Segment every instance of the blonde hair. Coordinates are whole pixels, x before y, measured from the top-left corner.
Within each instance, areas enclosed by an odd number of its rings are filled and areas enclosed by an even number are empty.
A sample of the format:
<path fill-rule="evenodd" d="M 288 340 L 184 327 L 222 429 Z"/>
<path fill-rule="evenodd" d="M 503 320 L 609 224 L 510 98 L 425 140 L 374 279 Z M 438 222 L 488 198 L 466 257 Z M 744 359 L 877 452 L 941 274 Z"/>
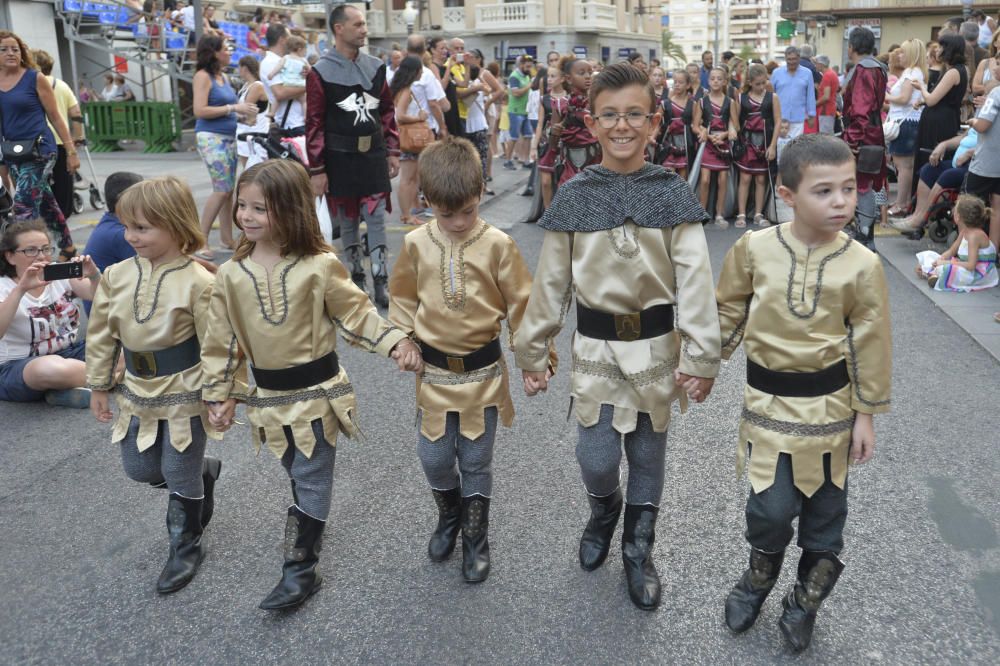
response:
<path fill-rule="evenodd" d="M 958 197 L 955 206 L 955 210 L 956 216 L 961 223 L 967 227 L 978 229 L 986 229 L 989 223 L 991 214 L 991 209 L 985 205 L 983 201 L 977 197 L 969 194 L 963 194 Z"/>
<path fill-rule="evenodd" d="M 922 73 L 925 83 L 928 78 L 927 64 L 926 59 L 926 48 L 923 42 L 919 39 L 914 38 L 904 41 L 900 47 L 902 66 L 906 69 L 916 68 Z"/>
<path fill-rule="evenodd" d="M 457 211 L 473 200 L 479 200 L 482 194 L 484 185 L 480 155 L 469 140 L 449 136 L 428 146 L 420 155 L 418 162 L 419 185 L 429 203 L 448 211 Z"/>
<path fill-rule="evenodd" d="M 319 225 L 310 178 L 304 167 L 296 161 L 275 159 L 258 164 L 241 173 L 234 193 L 238 199 L 241 189 L 249 185 L 257 185 L 263 195 L 270 223 L 271 239 L 282 255 L 309 256 L 334 251 L 323 238 Z M 243 235 L 233 255 L 233 260 L 239 260 L 249 255 L 256 245 Z M 238 207 L 234 205 L 232 218 L 235 225 L 242 230 L 238 215 Z"/>
<path fill-rule="evenodd" d="M 750 91 L 753 81 L 759 77 L 763 77 L 767 80 L 769 76 L 765 65 L 754 63 L 748 69 L 742 85 L 742 91 L 745 95 Z"/>
<path fill-rule="evenodd" d="M 136 224 L 140 216 L 152 226 L 167 231 L 178 246 L 182 254 L 191 254 L 205 245 L 206 238 L 200 228 L 198 211 L 190 188 L 187 183 L 173 176 L 166 176 L 140 181 L 129 187 L 121 195 L 115 207 L 116 214 L 124 223 Z"/>

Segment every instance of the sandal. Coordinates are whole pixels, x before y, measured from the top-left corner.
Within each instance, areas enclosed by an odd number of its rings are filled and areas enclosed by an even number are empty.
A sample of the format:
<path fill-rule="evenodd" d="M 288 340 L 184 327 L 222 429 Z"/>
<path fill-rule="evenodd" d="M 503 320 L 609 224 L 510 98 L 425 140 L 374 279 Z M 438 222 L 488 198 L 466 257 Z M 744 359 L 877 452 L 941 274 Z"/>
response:
<path fill-rule="evenodd" d="M 736 218 L 734 226 L 737 228 L 746 228 L 747 224 L 746 223 L 746 214 L 738 214 Z"/>
<path fill-rule="evenodd" d="M 764 215 L 759 213 L 754 216 L 754 223 L 756 226 L 763 227 L 769 226 L 770 223 Z"/>
<path fill-rule="evenodd" d="M 721 215 L 717 215 L 714 222 L 715 226 L 720 229 L 728 229 L 729 225 L 728 221 L 723 217 Z"/>
<path fill-rule="evenodd" d="M 908 216 L 909 212 L 908 208 L 898 209 L 900 208 L 889 208 L 887 212 L 888 216 L 893 217 L 904 217 Z"/>
<path fill-rule="evenodd" d="M 195 257 L 202 259 L 206 261 L 214 262 L 216 257 L 214 253 L 211 249 L 206 247 L 194 253 Z"/>

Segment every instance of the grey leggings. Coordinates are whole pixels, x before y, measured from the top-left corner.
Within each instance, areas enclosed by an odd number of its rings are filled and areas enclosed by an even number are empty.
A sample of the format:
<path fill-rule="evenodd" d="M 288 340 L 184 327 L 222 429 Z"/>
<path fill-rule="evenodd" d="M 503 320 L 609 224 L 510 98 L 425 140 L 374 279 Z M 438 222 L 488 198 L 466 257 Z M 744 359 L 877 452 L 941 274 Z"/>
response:
<path fill-rule="evenodd" d="M 125 473 L 132 480 L 154 484 L 166 482 L 170 491 L 191 499 L 198 499 L 204 496 L 202 468 L 206 442 L 206 435 L 200 417 L 191 417 L 192 443 L 181 453 L 172 446 L 167 421 L 159 420 L 156 441 L 153 446 L 141 452 L 136 448 L 140 422 L 136 417 L 132 417 L 126 436 L 121 442 L 121 455 Z"/>
<path fill-rule="evenodd" d="M 358 218 L 352 219 L 347 217 L 342 206 L 335 206 L 336 210 L 332 217 L 332 224 L 335 228 L 340 225 L 342 246 L 346 249 L 362 245 L 359 229 L 361 218 L 365 219 L 367 226 L 368 248 L 386 247 L 386 238 L 384 221 L 386 204 L 386 200 L 382 199 L 377 205 L 373 213 L 368 214 L 366 206 L 359 202 L 360 212 Z"/>
<path fill-rule="evenodd" d="M 862 236 L 865 236 L 874 224 L 878 213 L 876 204 L 875 193 L 872 189 L 857 195 L 856 216 L 859 229 Z"/>
<path fill-rule="evenodd" d="M 664 483 L 665 451 L 667 432 L 658 433 L 653 430 L 651 419 L 647 413 L 639 413 L 635 431 L 624 435 L 624 446 L 629 468 L 626 499 L 628 504 L 659 506 Z M 623 436 L 612 426 L 613 406 L 602 405 L 598 423 L 590 427 L 578 426 L 579 435 L 576 454 L 580 467 L 584 484 L 589 494 L 600 497 L 613 493 L 620 486 L 620 466 Z"/>
<path fill-rule="evenodd" d="M 326 521 L 330 510 L 332 493 L 333 474 L 336 449 L 328 443 L 325 437 L 321 420 L 317 419 L 311 424 L 316 441 L 311 457 L 308 458 L 294 446 L 294 438 L 291 428 L 285 425 L 284 430 L 288 446 L 281 459 L 281 463 L 286 470 L 294 486 L 297 499 L 296 504 L 304 512 L 314 518 Z"/>
<path fill-rule="evenodd" d="M 485 431 L 479 438 L 471 440 L 461 435 L 459 428 L 459 414 L 454 412 L 447 413 L 445 434 L 436 441 L 430 441 L 418 431 L 417 453 L 428 481 L 434 490 L 461 488 L 462 496 L 480 495 L 491 498 L 492 488 L 492 459 L 498 416 L 497 407 L 487 407 L 484 413 Z"/>

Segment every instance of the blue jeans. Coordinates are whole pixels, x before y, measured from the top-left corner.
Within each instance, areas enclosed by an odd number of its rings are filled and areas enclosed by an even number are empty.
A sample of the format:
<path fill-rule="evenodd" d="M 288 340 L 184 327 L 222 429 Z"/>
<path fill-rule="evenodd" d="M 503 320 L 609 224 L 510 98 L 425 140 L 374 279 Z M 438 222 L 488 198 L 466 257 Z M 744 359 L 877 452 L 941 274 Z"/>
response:
<path fill-rule="evenodd" d="M 44 398 L 45 391 L 33 389 L 26 384 L 23 375 L 24 368 L 31 362 L 40 357 L 34 356 L 28 358 L 10 361 L 0 365 L 0 400 L 15 402 L 29 402 L 38 401 Z M 54 354 L 63 358 L 85 361 L 85 341 L 77 341 L 67 348 Z"/>
<path fill-rule="evenodd" d="M 509 132 L 511 140 L 516 140 L 520 138 L 529 138 L 533 136 L 532 125 L 525 114 L 519 114 L 509 113 L 510 128 Z"/>

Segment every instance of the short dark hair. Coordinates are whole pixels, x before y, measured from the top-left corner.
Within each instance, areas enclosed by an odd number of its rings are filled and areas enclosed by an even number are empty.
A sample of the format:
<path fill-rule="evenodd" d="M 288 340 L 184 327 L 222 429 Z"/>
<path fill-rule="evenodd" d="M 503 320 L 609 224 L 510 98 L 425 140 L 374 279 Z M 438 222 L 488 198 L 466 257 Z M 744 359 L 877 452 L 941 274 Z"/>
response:
<path fill-rule="evenodd" d="M 839 165 L 854 162 L 854 157 L 848 144 L 838 137 L 821 134 L 805 134 L 793 139 L 784 147 L 779 164 L 779 171 L 782 184 L 795 192 L 801 183 L 805 172 L 809 167 L 819 165 Z"/>
<path fill-rule="evenodd" d="M 122 193 L 132 185 L 143 180 L 142 175 L 132 172 L 115 172 L 106 178 L 104 189 L 104 198 L 109 212 L 115 215 L 115 210 L 119 199 Z"/>
<path fill-rule="evenodd" d="M 274 47 L 280 39 L 288 34 L 286 26 L 280 23 L 274 22 L 269 24 L 268 28 L 265 34 L 268 49 L 273 49 Z"/>
<path fill-rule="evenodd" d="M 650 110 L 655 112 L 657 104 L 656 93 L 646 73 L 628 63 L 617 63 L 604 68 L 593 80 L 589 92 L 589 103 L 591 111 L 595 111 L 595 103 L 598 95 L 604 92 L 611 92 L 621 90 L 627 87 L 635 85 L 642 87 L 648 94 L 650 101 Z"/>
<path fill-rule="evenodd" d="M 875 50 L 875 38 L 873 32 L 864 26 L 854 27 L 848 39 L 850 48 L 856 53 L 860 55 L 871 55 Z"/>
<path fill-rule="evenodd" d="M 723 61 L 727 61 L 731 59 L 735 56 L 735 53 L 729 50 L 722 52 L 721 57 Z"/>
<path fill-rule="evenodd" d="M 10 223 L 2 228 L 2 235 L 0 235 L 0 276 L 17 279 L 16 267 L 8 262 L 6 258 L 6 253 L 13 252 L 17 249 L 19 236 L 24 233 L 33 232 L 45 233 L 51 241 L 51 235 L 45 222 L 41 220 L 29 220 Z"/>
<path fill-rule="evenodd" d="M 421 152 L 418 162 L 418 171 L 420 187 L 427 201 L 433 206 L 449 211 L 456 211 L 473 200 L 478 200 L 483 192 L 484 182 L 481 159 L 478 152 L 471 142 L 466 139 L 449 136 L 432 144 Z"/>
<path fill-rule="evenodd" d="M 336 24 L 344 24 L 347 20 L 347 13 L 348 9 L 358 9 L 345 2 L 340 4 L 335 5 L 331 11 L 329 17 L 329 24 L 331 27 Z"/>
<path fill-rule="evenodd" d="M 940 48 L 939 61 L 951 67 L 956 67 L 966 63 L 966 45 L 965 41 L 960 35 L 954 34 L 940 35 L 938 43 Z"/>

